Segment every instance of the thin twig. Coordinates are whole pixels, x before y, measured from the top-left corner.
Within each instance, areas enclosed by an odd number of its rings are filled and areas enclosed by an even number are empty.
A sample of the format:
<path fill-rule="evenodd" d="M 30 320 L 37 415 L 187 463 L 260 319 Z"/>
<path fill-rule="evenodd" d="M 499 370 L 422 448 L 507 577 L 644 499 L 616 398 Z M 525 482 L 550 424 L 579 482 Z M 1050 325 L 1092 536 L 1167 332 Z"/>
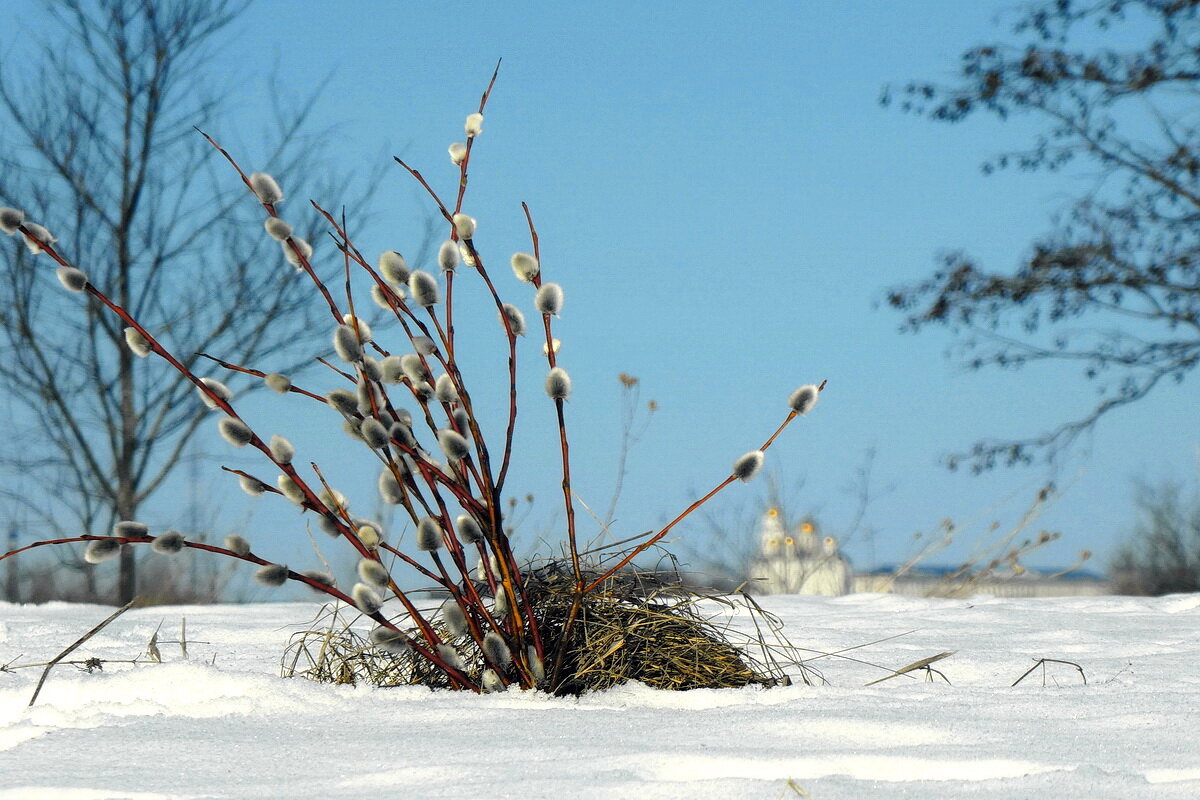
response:
<path fill-rule="evenodd" d="M 128 603 L 120 608 L 81 637 L 63 651 L 46 665 L 39 680 L 27 707 L 32 707 L 36 701 L 51 669 L 64 658 L 133 606 L 140 599 L 136 597 Z"/>

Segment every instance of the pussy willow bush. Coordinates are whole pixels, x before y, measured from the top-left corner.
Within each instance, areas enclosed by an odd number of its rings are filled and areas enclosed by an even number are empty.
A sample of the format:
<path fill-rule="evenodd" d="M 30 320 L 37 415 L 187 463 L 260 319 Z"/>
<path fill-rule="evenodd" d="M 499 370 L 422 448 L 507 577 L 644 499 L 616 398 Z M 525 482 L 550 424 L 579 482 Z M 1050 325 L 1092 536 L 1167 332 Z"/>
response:
<path fill-rule="evenodd" d="M 379 650 L 406 655 L 424 666 L 431 685 L 476 691 L 498 691 L 510 686 L 556 688 L 568 683 L 566 646 L 591 597 L 607 592 L 620 572 L 698 507 L 734 481 L 748 481 L 760 470 L 764 452 L 791 421 L 812 409 L 824 385 L 803 385 L 789 397 L 786 419 L 761 447 L 738 458 L 723 481 L 660 530 L 599 563 L 584 563 L 576 539 L 565 410 L 573 386 L 568 372 L 560 363 L 553 325 L 565 302 L 562 288 L 545 279 L 534 222 L 523 203 L 533 251 L 512 254 L 509 264 L 525 292 L 525 309 L 501 299 L 476 238 L 476 221 L 463 211 L 472 151 L 482 131 L 484 111 L 495 75 L 476 111 L 465 118 L 465 141 L 449 145 L 450 159 L 457 169 L 454 201 L 447 203 L 417 169 L 395 159 L 430 195 L 447 226 L 447 238 L 437 251 L 436 268 L 412 268 L 398 251 L 385 250 L 373 264 L 363 256 L 340 221 L 316 204 L 339 248 L 345 274 L 344 307 L 312 266 L 313 248 L 279 215 L 285 194 L 271 175 L 245 172 L 215 140 L 202 134 L 229 162 L 265 213 L 265 233 L 280 243 L 283 260 L 308 277 L 330 310 L 332 347 L 345 366 L 332 368 L 339 387 L 320 393 L 295 385 L 287 376 L 217 360 L 225 368 L 261 379 L 274 391 L 336 410 L 345 428 L 381 465 L 377 488 L 383 500 L 401 510 L 415 531 L 409 545 L 395 547 L 377 522 L 351 515 L 343 494 L 332 487 L 314 462 L 302 474 L 291 442 L 277 434 L 264 438 L 237 413 L 228 386 L 189 371 L 132 313 L 89 282 L 86 273 L 55 247 L 56 237 L 15 208 L 0 209 L 0 227 L 57 264 L 57 277 L 67 291 L 91 295 L 124 322 L 128 347 L 138 356 L 159 358 L 194 382 L 200 400 L 220 416 L 215 425 L 232 447 L 257 449 L 278 474 L 269 478 L 230 468 L 250 495 L 274 495 L 314 515 L 317 526 L 358 553 L 357 582 L 345 593 L 326 572 L 295 570 L 264 557 L 242 536 L 229 536 L 222 546 L 193 541 L 172 530 L 153 535 L 146 525 L 130 519 L 117 523 L 111 536 L 86 535 L 38 542 L 0 557 L 45 545 L 87 542 L 85 557 L 94 564 L 114 556 L 126 545 L 147 545 L 163 555 L 198 549 L 256 565 L 258 581 L 272 587 L 294 581 L 355 608 L 376 623 L 369 638 Z M 501 496 L 512 459 L 517 403 L 518 342 L 528 335 L 548 365 L 543 389 L 557 414 L 568 554 L 563 561 L 570 583 L 565 612 L 556 619 L 551 642 L 503 526 Z M 498 446 L 484 437 L 468 383 L 456 360 L 454 302 L 459 283 L 468 281 L 492 299 L 499 320 L 491 322 L 507 344 L 508 424 Z M 407 343 L 400 353 L 385 348 L 364 319 L 362 298 L 351 293 L 351 272 L 369 275 L 371 301 L 394 318 Z M 394 577 L 400 568 L 410 568 L 438 587 L 448 600 L 434 611 L 421 610 Z M 534 324 L 526 322 L 530 294 Z"/>

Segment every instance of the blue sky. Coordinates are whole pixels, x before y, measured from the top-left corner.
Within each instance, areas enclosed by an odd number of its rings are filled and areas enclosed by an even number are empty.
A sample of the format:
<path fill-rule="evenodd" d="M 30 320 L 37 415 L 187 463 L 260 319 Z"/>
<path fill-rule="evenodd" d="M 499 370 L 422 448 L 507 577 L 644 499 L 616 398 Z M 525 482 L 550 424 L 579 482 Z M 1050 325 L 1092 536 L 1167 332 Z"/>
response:
<path fill-rule="evenodd" d="M 577 492 L 592 508 L 604 509 L 612 492 L 620 432 L 620 371 L 635 375 L 660 409 L 631 453 L 616 529 L 625 535 L 659 525 L 725 476 L 732 459 L 759 444 L 785 414 L 787 393 L 803 382 L 830 380 L 818 409 L 792 427 L 767 456 L 798 515 L 812 511 L 835 535 L 851 524 L 858 499 L 846 489 L 870 449 L 876 452 L 867 524 L 877 532 L 872 546 L 861 534 L 846 549 L 859 567 L 902 559 L 941 520 L 1013 523 L 1048 475 L 1044 467 L 972 475 L 946 472 L 938 459 L 980 438 L 1031 435 L 1090 409 L 1096 388 L 1059 366 L 1003 374 L 966 372 L 944 357 L 953 340 L 940 331 L 901 336 L 899 315 L 878 306 L 887 287 L 926 276 L 941 251 L 963 247 L 991 268 L 1012 268 L 1086 175 L 980 174 L 986 156 L 1024 143 L 1035 128 L 1021 118 L 1004 124 L 985 118 L 947 127 L 878 106 L 883 84 L 947 77 L 962 49 L 999 35 L 1010 2 L 503 3 L 302 2 L 253 4 L 208 68 L 233 91 L 225 114 L 210 130 L 254 170 L 269 74 L 278 72 L 286 104 L 328 80 L 314 110 L 319 126 L 329 126 L 330 167 L 362 176 L 400 152 L 449 195 L 457 175 L 446 155 L 499 57 L 505 60 L 474 155 L 467 210 L 481 222 L 477 239 L 506 298 L 530 307 L 531 299 L 505 267 L 509 253 L 529 248 L 519 203 L 529 202 L 542 238 L 545 275 L 566 289 L 566 307 L 555 329 L 576 388 L 568 411 Z M 1108 418 L 1059 470 L 1056 480 L 1068 489 L 1036 524 L 1064 535 L 1031 563 L 1064 565 L 1089 548 L 1101 566 L 1132 523 L 1132 480 L 1196 479 L 1195 377 Z M 545 365 L 531 340 L 521 369 L 525 398 L 512 489 L 536 496 L 521 535 L 554 540 L 562 521 L 550 403 L 539 389 Z M 363 507 L 372 504 L 374 461 L 309 406 L 264 396 L 247 401 L 247 418 L 288 435 Z M 366 252 L 415 249 L 428 203 L 399 169 L 388 167 L 356 239 Z M 298 554 L 310 547 L 293 512 L 268 498 L 252 509 L 226 480 L 210 484 L 227 525 L 242 525 Z M 485 394 L 502 379 L 502 352 L 492 313 L 478 305 L 479 330 L 467 356 Z M 730 488 L 713 512 L 728 519 L 762 501 L 762 484 Z M 969 532 L 940 562 L 968 554 L 977 538 Z M 32 0 L 18 0 L 15 17 L 37 27 Z M 176 503 L 163 496 L 154 512 L 166 518 Z M 226 456 L 215 430 L 203 444 Z M 702 536 L 699 525 L 678 529 L 682 538 Z M 239 452 L 223 463 L 256 466 Z"/>

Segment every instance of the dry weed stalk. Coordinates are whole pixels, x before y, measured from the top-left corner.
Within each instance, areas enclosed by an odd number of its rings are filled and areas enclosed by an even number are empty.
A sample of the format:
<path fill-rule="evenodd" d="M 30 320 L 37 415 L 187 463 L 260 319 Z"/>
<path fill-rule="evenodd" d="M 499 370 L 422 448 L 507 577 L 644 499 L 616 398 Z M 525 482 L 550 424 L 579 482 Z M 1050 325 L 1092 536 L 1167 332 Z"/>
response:
<path fill-rule="evenodd" d="M 357 550 L 359 583 L 344 593 L 328 573 L 292 570 L 253 551 L 248 541 L 233 535 L 221 546 L 188 540 L 172 530 L 155 536 L 141 522 L 120 521 L 111 537 L 87 535 L 43 541 L 4 554 L 0 559 L 43 545 L 88 542 L 87 559 L 101 562 L 128 545 L 148 545 L 164 555 L 195 548 L 259 566 L 256 578 L 271 587 L 294 581 L 354 608 L 375 622 L 369 643 L 325 637 L 317 663 L 341 665 L 324 678 L 337 681 L 354 664 L 380 662 L 378 650 L 401 656 L 399 673 L 375 682 L 415 683 L 476 691 L 500 691 L 512 685 L 570 692 L 593 675 L 616 675 L 608 664 L 645 648 L 694 647 L 696 638 L 707 640 L 719 666 L 753 683 L 774 680 L 744 663 L 746 656 L 709 629 L 688 601 L 664 604 L 653 596 L 639 600 L 620 587 L 633 560 L 730 483 L 751 480 L 762 465 L 763 454 L 789 424 L 812 409 L 825 385 L 803 385 L 789 397 L 787 418 L 761 446 L 736 460 L 728 476 L 662 528 L 606 561 L 586 564 L 577 544 L 566 415 L 572 380 L 559 361 L 553 322 L 564 306 L 561 286 L 545 280 L 538 236 L 529 207 L 522 204 L 533 250 L 510 258 L 516 278 L 532 287 L 548 370 L 544 389 L 556 408 L 568 556 L 565 563 L 531 577 L 518 563 L 503 525 L 501 495 L 511 463 L 517 411 L 517 341 L 527 332 L 524 312 L 501 299 L 476 242 L 476 221 L 463 211 L 472 156 L 496 77 L 494 72 L 476 110 L 466 118 L 466 141 L 448 149 L 458 172 L 454 201 L 446 203 L 420 171 L 395 159 L 431 196 L 449 230 L 437 256 L 440 275 L 410 267 L 399 253 L 388 250 L 372 265 L 351 239 L 346 222 L 311 202 L 328 223 L 345 271 L 344 306 L 312 267 L 313 250 L 278 214 L 285 193 L 270 175 L 247 172 L 208 134 L 200 134 L 226 159 L 264 210 L 266 234 L 280 242 L 284 258 L 311 281 L 333 318 L 332 341 L 343 367 L 322 360 L 346 385 L 325 394 L 295 386 L 289 377 L 209 357 L 228 369 L 260 379 L 275 391 L 324 404 L 337 411 L 348 434 L 364 443 L 381 465 L 379 492 L 386 502 L 403 510 L 415 531 L 415 549 L 393 546 L 378 523 L 351 515 L 346 501 L 312 461 L 310 476 L 297 469 L 295 448 L 283 436 L 262 437 L 232 406 L 233 392 L 216 380 L 198 377 L 124 307 L 88 281 L 86 274 L 55 248 L 54 236 L 13 208 L 0 211 L 3 228 L 58 264 L 58 277 L 66 289 L 91 296 L 125 323 L 128 348 L 141 357 L 158 356 L 191 381 L 204 403 L 220 414 L 219 432 L 233 446 L 257 449 L 280 474 L 273 480 L 230 468 L 249 495 L 278 495 L 316 516 L 318 527 Z M 509 405 L 502 447 L 493 450 L 483 435 L 468 383 L 456 358 L 455 296 L 459 271 L 478 278 L 494 304 L 506 344 Z M 362 298 L 352 292 L 352 273 L 368 277 L 372 301 L 393 316 L 412 352 L 387 351 L 363 320 Z M 448 598 L 438 609 L 422 609 L 396 580 L 391 566 L 412 568 Z M 674 689 L 700 684 L 706 677 L 654 676 Z"/>

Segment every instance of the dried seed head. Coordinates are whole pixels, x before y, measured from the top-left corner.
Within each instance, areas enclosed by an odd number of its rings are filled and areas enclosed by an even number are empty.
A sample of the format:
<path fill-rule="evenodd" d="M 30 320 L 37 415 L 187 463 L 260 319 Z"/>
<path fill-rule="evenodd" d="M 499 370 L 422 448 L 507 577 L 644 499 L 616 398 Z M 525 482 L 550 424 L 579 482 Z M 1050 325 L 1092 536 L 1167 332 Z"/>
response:
<path fill-rule="evenodd" d="M 358 399 L 354 392 L 344 389 L 336 389 L 325 395 L 327 403 L 344 415 L 351 416 L 357 413 L 358 409 Z"/>
<path fill-rule="evenodd" d="M 555 355 L 559 352 L 561 345 L 561 341 L 554 337 L 549 344 L 543 343 L 542 349 L 544 356 L 548 356 L 552 350 Z"/>
<path fill-rule="evenodd" d="M 255 580 L 264 585 L 272 588 L 281 586 L 287 581 L 289 572 L 288 567 L 282 564 L 268 564 L 259 568 L 255 573 Z"/>
<path fill-rule="evenodd" d="M 334 351 L 345 361 L 352 363 L 356 362 L 362 358 L 363 353 L 359 338 L 352 327 L 345 325 L 340 325 L 335 328 L 333 339 Z"/>
<path fill-rule="evenodd" d="M 226 537 L 224 543 L 226 548 L 238 556 L 247 556 L 251 551 L 250 543 L 244 537 L 234 534 Z"/>
<path fill-rule="evenodd" d="M 545 679 L 545 673 L 543 661 L 538 655 L 536 648 L 532 645 L 527 646 L 527 659 L 530 669 L 536 681 L 540 682 Z"/>
<path fill-rule="evenodd" d="M 281 464 L 290 464 L 294 458 L 295 452 L 294 446 L 284 437 L 278 434 L 273 434 L 269 441 L 269 448 L 274 459 Z"/>
<path fill-rule="evenodd" d="M 498 693 L 506 691 L 507 687 L 496 671 L 492 669 L 488 668 L 481 673 L 481 681 L 484 691 L 490 693 Z"/>
<path fill-rule="evenodd" d="M 227 402 L 232 398 L 233 394 L 231 390 L 224 384 L 220 381 L 213 378 L 204 377 L 200 378 L 200 382 L 207 388 L 207 392 L 197 386 L 197 392 L 205 406 L 211 409 L 217 409 L 218 405 L 211 395 L 215 395 L 222 400 Z"/>
<path fill-rule="evenodd" d="M 290 390 L 292 386 L 291 380 L 285 375 L 278 373 L 268 373 L 263 378 L 264 383 L 272 390 L 280 394 L 287 394 Z"/>
<path fill-rule="evenodd" d="M 148 535 L 149 528 L 145 523 L 129 520 L 117 522 L 113 527 L 113 536 L 128 538 L 144 537 Z"/>
<path fill-rule="evenodd" d="M 111 559 L 120 553 L 121 543 L 116 540 L 108 538 L 91 540 L 85 549 L 84 558 L 87 563 L 96 564 Z"/>
<path fill-rule="evenodd" d="M 419 356 L 414 354 L 406 354 L 400 357 L 400 362 L 401 368 L 405 376 L 414 383 L 425 382 L 429 381 L 432 377 L 428 369 L 425 364 Z"/>
<path fill-rule="evenodd" d="M 461 264 L 461 255 L 457 244 L 454 241 L 448 240 L 443 242 L 439 249 L 437 256 L 437 261 L 441 269 L 448 272 L 456 269 Z"/>
<path fill-rule="evenodd" d="M 437 348 L 434 340 L 426 336 L 414 336 L 411 340 L 415 351 L 419 354 L 424 355 L 430 355 L 436 352 Z"/>
<path fill-rule="evenodd" d="M 463 669 L 463 663 L 459 654 L 454 648 L 446 644 L 439 644 L 436 648 L 438 654 L 446 665 L 459 670 Z"/>
<path fill-rule="evenodd" d="M 390 576 L 386 568 L 377 560 L 364 558 L 360 560 L 357 566 L 357 571 L 359 576 L 362 581 L 369 585 L 381 588 L 388 585 Z"/>
<path fill-rule="evenodd" d="M 73 267 L 59 266 L 56 270 L 57 277 L 63 287 L 72 292 L 77 293 L 83 293 L 88 281 L 87 276 L 83 271 Z"/>
<path fill-rule="evenodd" d="M 762 467 L 764 459 L 764 453 L 760 450 L 755 450 L 747 453 L 740 457 L 734 462 L 731 474 L 736 478 L 744 482 L 748 482 L 756 476 Z"/>
<path fill-rule="evenodd" d="M 282 219 L 278 217 L 270 216 L 264 222 L 264 228 L 270 237 L 278 241 L 284 241 L 292 235 L 293 231 L 292 226 Z"/>
<path fill-rule="evenodd" d="M 155 538 L 150 547 L 156 552 L 162 554 L 175 554 L 179 552 L 184 548 L 185 538 L 183 534 L 177 531 L 169 530 L 167 532 Z"/>
<path fill-rule="evenodd" d="M 443 544 L 443 532 L 440 524 L 436 519 L 427 516 L 420 519 L 417 526 L 415 539 L 417 548 L 423 551 L 430 552 L 440 549 Z"/>
<path fill-rule="evenodd" d="M 364 419 L 359 429 L 359 432 L 365 442 L 373 449 L 382 449 L 387 447 L 389 443 L 389 436 L 388 431 L 383 424 L 373 417 L 369 417 Z"/>
<path fill-rule="evenodd" d="M 545 283 L 540 287 L 535 296 L 535 306 L 538 311 L 544 314 L 557 316 L 561 311 L 563 303 L 563 291 L 557 283 Z"/>
<path fill-rule="evenodd" d="M 457 235 L 464 240 L 472 239 L 476 230 L 476 220 L 472 217 L 464 213 L 457 213 L 453 215 L 452 219 Z"/>
<path fill-rule="evenodd" d="M 401 485 L 390 468 L 386 468 L 380 472 L 378 483 L 378 488 L 381 498 L 387 503 L 391 505 L 400 505 L 404 502 L 405 495 Z"/>
<path fill-rule="evenodd" d="M 520 252 L 512 254 L 511 261 L 512 268 L 517 278 L 523 282 L 529 283 L 540 273 L 540 265 L 537 259 L 531 254 Z"/>
<path fill-rule="evenodd" d="M 124 331 L 126 343 L 130 350 L 136 355 L 143 358 L 149 356 L 153 349 L 149 341 L 134 327 L 126 327 Z"/>
<path fill-rule="evenodd" d="M 355 605 L 360 612 L 367 615 L 372 615 L 378 612 L 382 605 L 382 600 L 378 594 L 370 587 L 362 583 L 356 583 L 352 589 L 351 595 Z"/>
<path fill-rule="evenodd" d="M 558 400 L 565 400 L 569 398 L 572 387 L 570 378 L 567 372 L 561 367 L 553 367 L 548 374 L 545 383 L 545 390 L 549 397 Z"/>
<path fill-rule="evenodd" d="M 260 201 L 265 204 L 273 204 L 281 202 L 284 198 L 282 191 L 273 177 L 266 173 L 256 172 L 249 175 L 249 181 L 254 192 Z"/>
<path fill-rule="evenodd" d="M 448 153 L 453 164 L 460 165 L 465 160 L 467 153 L 467 149 L 465 144 L 460 142 L 453 142 L 448 148 Z"/>
<path fill-rule="evenodd" d="M 356 529 L 356 535 L 360 542 L 369 550 L 376 550 L 382 541 L 382 537 L 379 527 L 374 524 L 361 524 Z"/>
<path fill-rule="evenodd" d="M 377 382 L 382 379 L 382 372 L 380 362 L 373 357 L 364 355 L 361 361 L 360 365 L 363 374 L 368 380 Z"/>
<path fill-rule="evenodd" d="M 453 380 L 448 374 L 443 374 L 436 379 L 435 384 L 435 396 L 441 403 L 452 403 L 458 401 L 458 393 Z"/>
<path fill-rule="evenodd" d="M 7 234 L 12 235 L 17 233 L 18 229 L 24 220 L 24 212 L 18 209 L 7 207 L 0 207 L 0 230 Z"/>
<path fill-rule="evenodd" d="M 490 661 L 502 667 L 507 665 L 511 660 L 511 654 L 508 646 L 503 637 L 494 631 L 489 631 L 484 637 L 482 641 L 482 649 Z"/>
<path fill-rule="evenodd" d="M 277 485 L 284 497 L 298 505 L 303 505 L 306 501 L 306 497 L 302 488 L 288 475 L 280 475 L 277 479 Z"/>
<path fill-rule="evenodd" d="M 326 572 L 319 570 L 311 569 L 313 570 L 305 570 L 301 572 L 303 576 L 322 586 L 329 587 L 335 587 L 335 581 L 333 576 Z M 309 588 L 319 594 L 326 594 L 317 587 L 309 584 Z"/>
<path fill-rule="evenodd" d="M 288 240 L 281 242 L 281 249 L 288 263 L 299 269 L 302 268 L 302 260 L 297 251 L 303 256 L 303 260 L 310 260 L 313 253 L 313 248 L 305 239 L 298 237 L 293 237 Z"/>
<path fill-rule="evenodd" d="M 266 484 L 252 476 L 242 475 L 239 478 L 239 483 L 242 490 L 248 495 L 254 497 L 262 496 L 266 489 Z"/>
<path fill-rule="evenodd" d="M 515 305 L 504 303 L 499 314 L 502 326 L 507 319 L 508 327 L 514 336 L 523 336 L 526 332 L 526 322 L 523 314 Z"/>
<path fill-rule="evenodd" d="M 428 308 L 440 302 L 440 292 L 436 279 L 428 273 L 421 270 L 414 270 L 409 276 L 408 287 L 413 300 L 417 305 Z"/>
<path fill-rule="evenodd" d="M 381 379 L 384 383 L 391 384 L 399 384 L 402 380 L 403 376 L 402 361 L 400 356 L 393 355 L 389 355 L 382 360 L 380 364 L 381 370 Z"/>
<path fill-rule="evenodd" d="M 791 394 L 788 399 L 788 406 L 799 415 L 804 415 L 810 412 L 817 402 L 819 398 L 819 389 L 817 385 L 812 384 L 808 384 L 800 387 Z"/>
<path fill-rule="evenodd" d="M 395 655 L 400 655 L 410 651 L 410 646 L 405 635 L 401 632 L 382 626 L 376 626 L 371 630 L 370 637 L 373 644 L 377 647 Z"/>
<path fill-rule="evenodd" d="M 466 134 L 469 139 L 480 135 L 484 118 L 482 113 L 477 112 L 468 115 L 465 121 L 464 128 Z"/>
<path fill-rule="evenodd" d="M 464 460 L 470 456 L 470 449 L 467 441 L 462 435 L 451 429 L 438 430 L 436 435 L 440 447 L 445 455 L 451 462 Z"/>
<path fill-rule="evenodd" d="M 28 233 L 23 233 L 26 246 L 30 253 L 34 255 L 42 253 L 43 249 L 42 245 L 52 245 L 57 242 L 56 237 L 47 229 L 43 226 L 37 223 L 27 222 L 24 227 Z"/>
<path fill-rule="evenodd" d="M 253 434 L 250 428 L 241 420 L 233 417 L 223 417 L 218 423 L 218 428 L 221 435 L 225 440 L 234 446 L 240 448 L 245 446 L 253 439 Z"/>
<path fill-rule="evenodd" d="M 456 528 L 459 538 L 465 543 L 470 544 L 474 544 L 483 540 L 483 533 L 477 520 L 469 514 L 463 513 L 456 518 Z"/>

